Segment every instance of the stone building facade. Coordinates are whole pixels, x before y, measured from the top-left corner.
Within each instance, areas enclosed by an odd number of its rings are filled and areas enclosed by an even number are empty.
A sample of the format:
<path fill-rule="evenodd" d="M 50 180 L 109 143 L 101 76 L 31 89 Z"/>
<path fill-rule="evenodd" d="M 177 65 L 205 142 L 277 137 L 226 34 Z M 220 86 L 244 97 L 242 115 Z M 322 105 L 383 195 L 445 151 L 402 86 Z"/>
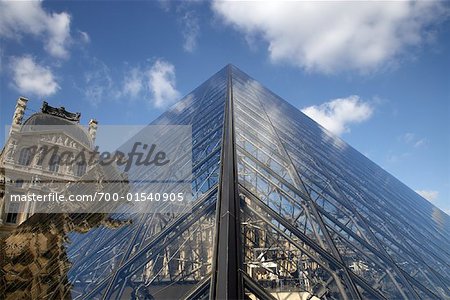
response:
<path fill-rule="evenodd" d="M 9 191 L 18 194 L 46 192 L 61 192 L 65 184 L 55 184 L 63 182 L 69 183 L 76 181 L 84 175 L 90 167 L 87 163 L 60 165 L 61 158 L 57 152 L 46 153 L 45 157 L 42 157 L 42 149 L 52 149 L 55 145 L 57 150 L 75 154 L 83 150 L 89 151 L 93 149 L 97 127 L 97 120 L 91 119 L 87 129 L 80 125 L 81 114 L 68 112 L 64 107 L 56 108 L 49 105 L 44 101 L 40 112 L 32 114 L 29 118 L 24 120 L 28 99 L 20 97 L 17 101 L 8 137 L 0 154 L 0 232 L 8 232 L 15 228 L 33 215 L 34 211 L 33 203 L 9 203 L 13 205 L 22 205 L 23 207 L 12 209 L 5 204 L 5 187 L 8 187 Z"/>

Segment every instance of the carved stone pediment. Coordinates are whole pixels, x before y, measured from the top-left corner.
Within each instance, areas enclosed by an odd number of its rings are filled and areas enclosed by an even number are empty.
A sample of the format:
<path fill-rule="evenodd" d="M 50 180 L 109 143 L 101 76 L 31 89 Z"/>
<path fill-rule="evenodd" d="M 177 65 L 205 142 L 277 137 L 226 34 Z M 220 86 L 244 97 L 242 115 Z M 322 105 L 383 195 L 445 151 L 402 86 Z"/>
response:
<path fill-rule="evenodd" d="M 42 135 L 39 139 L 40 141 L 58 145 L 67 147 L 72 148 L 78 150 L 85 148 L 80 142 L 74 139 L 68 135 L 64 133 L 57 133 L 53 134 L 48 134 Z"/>

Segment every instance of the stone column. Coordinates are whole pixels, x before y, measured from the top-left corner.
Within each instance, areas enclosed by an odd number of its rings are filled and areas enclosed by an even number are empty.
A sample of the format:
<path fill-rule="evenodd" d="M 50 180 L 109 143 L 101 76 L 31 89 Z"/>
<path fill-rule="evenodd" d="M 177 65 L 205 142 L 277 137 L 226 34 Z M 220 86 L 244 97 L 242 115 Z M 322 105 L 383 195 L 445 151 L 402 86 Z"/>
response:
<path fill-rule="evenodd" d="M 18 129 L 22 123 L 23 118 L 25 113 L 25 110 L 27 105 L 28 99 L 23 97 L 19 97 L 16 103 L 15 111 L 12 119 L 11 128 L 10 132 L 18 130 Z"/>
<path fill-rule="evenodd" d="M 94 119 L 91 119 L 89 123 L 89 127 L 88 132 L 91 138 L 92 138 L 93 144 L 93 146 L 95 142 L 97 129 L 98 125 L 98 121 Z"/>

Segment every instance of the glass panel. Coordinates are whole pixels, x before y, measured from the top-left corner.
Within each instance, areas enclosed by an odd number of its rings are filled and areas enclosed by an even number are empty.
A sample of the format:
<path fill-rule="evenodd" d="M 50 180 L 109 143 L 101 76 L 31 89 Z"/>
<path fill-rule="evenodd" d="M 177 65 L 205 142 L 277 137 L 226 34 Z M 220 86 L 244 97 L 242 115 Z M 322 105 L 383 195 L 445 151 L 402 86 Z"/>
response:
<path fill-rule="evenodd" d="M 419 298 L 426 294 L 428 298 L 448 297 L 450 281 L 450 219 L 407 187 L 341 140 L 330 133 L 289 104 L 237 69 L 233 67 L 233 95 L 235 110 L 239 180 L 242 187 L 268 206 L 277 215 L 297 228 L 331 255 L 323 260 L 335 259 L 343 264 L 351 276 L 343 277 L 343 282 L 352 282 L 364 297 L 377 297 L 372 288 L 389 298 Z M 268 233 L 260 232 L 254 237 L 254 243 L 261 243 L 261 237 L 267 238 Z M 302 259 L 295 252 L 294 259 Z M 304 284 L 300 289 L 307 290 Z M 248 249 L 255 247 L 247 244 Z M 277 275 L 278 280 L 283 276 Z"/>

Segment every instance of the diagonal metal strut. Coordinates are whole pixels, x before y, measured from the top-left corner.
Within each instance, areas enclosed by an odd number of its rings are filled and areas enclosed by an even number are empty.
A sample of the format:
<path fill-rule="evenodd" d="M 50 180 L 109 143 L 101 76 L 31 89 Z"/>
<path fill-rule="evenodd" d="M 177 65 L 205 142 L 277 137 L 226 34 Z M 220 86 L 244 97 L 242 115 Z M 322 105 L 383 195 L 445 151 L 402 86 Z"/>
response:
<path fill-rule="evenodd" d="M 219 194 L 216 211 L 216 236 L 212 269 L 210 299 L 243 299 L 244 295 L 243 289 L 242 268 L 242 262 L 240 228 L 240 204 L 237 181 L 236 153 L 234 140 L 233 109 L 232 82 L 231 73 L 231 65 L 227 65 L 227 96 L 225 108 L 221 160 L 221 166 L 219 188 Z"/>

